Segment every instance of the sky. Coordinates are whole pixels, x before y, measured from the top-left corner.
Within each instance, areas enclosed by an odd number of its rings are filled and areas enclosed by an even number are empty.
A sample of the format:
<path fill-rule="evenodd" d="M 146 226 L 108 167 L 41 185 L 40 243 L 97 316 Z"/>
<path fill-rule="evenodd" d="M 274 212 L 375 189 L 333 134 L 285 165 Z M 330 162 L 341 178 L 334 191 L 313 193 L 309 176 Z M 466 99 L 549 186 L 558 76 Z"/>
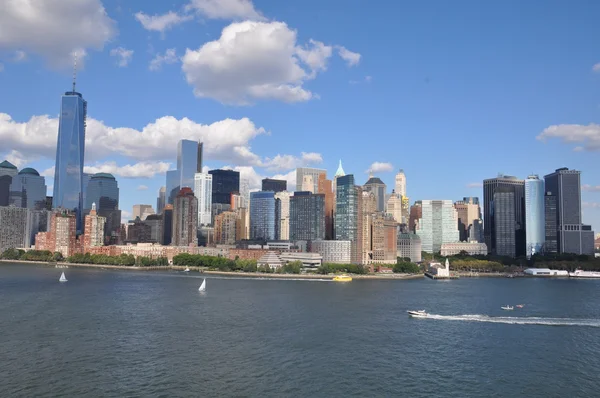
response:
<path fill-rule="evenodd" d="M 77 89 L 88 102 L 85 160 L 87 172 L 111 172 L 120 185 L 120 206 L 126 219 L 135 203 L 156 204 L 158 189 L 165 184 L 165 171 L 175 168 L 177 140 L 184 138 L 204 141 L 206 168 L 233 167 L 257 189 L 263 177 L 285 178 L 294 189 L 296 166 L 323 167 L 332 178 L 341 158 L 346 174 L 354 174 L 358 183 L 365 183 L 371 171 L 392 189 L 396 171 L 405 170 L 408 194 L 411 200 L 482 197 L 482 181 L 501 173 L 525 178 L 530 174 L 546 175 L 563 166 L 582 171 L 583 220 L 600 233 L 600 99 L 600 1 L 482 1 L 284 0 L 192 0 L 151 2 L 143 0 L 49 0 L 30 2 L 26 8 L 18 1 L 0 0 L 0 160 L 7 159 L 20 167 L 34 167 L 44 175 L 51 194 L 61 96 L 72 88 L 73 60 L 77 57 Z"/>

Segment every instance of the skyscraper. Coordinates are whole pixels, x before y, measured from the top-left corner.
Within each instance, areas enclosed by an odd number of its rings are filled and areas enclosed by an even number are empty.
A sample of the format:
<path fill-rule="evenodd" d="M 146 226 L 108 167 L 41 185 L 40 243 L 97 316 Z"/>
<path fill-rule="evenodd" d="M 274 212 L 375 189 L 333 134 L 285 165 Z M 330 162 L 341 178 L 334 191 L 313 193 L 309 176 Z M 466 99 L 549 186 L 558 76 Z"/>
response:
<path fill-rule="evenodd" d="M 155 213 L 154 210 L 151 205 L 147 204 L 137 204 L 133 206 L 132 219 L 133 220 L 134 220 L 139 217 L 142 221 L 149 215 Z"/>
<path fill-rule="evenodd" d="M 230 205 L 231 199 L 231 193 L 240 192 L 240 174 L 238 171 L 217 169 L 209 171 L 209 174 L 212 175 L 212 204 L 217 204 L 217 203 Z"/>
<path fill-rule="evenodd" d="M 484 238 L 490 254 L 497 255 L 498 239 L 503 239 L 503 251 L 515 252 L 515 256 L 525 255 L 525 194 L 524 181 L 512 176 L 499 175 L 497 178 L 488 179 L 484 180 Z M 515 232 L 509 236 L 514 236 L 514 248 L 506 248 L 506 236 L 498 236 L 496 231 L 505 231 L 509 228 L 514 228 Z M 494 204 L 495 193 L 501 188 L 507 188 L 501 190 L 502 206 L 498 206 Z M 513 192 L 513 203 L 510 207 L 506 202 L 506 192 Z M 510 221 L 508 217 L 503 212 L 514 215 L 514 221 Z M 497 226 L 499 220 L 508 224 Z"/>
<path fill-rule="evenodd" d="M 283 191 L 275 193 L 275 198 L 277 205 L 276 207 L 279 212 L 278 219 L 279 223 L 279 227 L 278 229 L 279 235 L 277 238 L 281 240 L 290 240 L 290 203 L 291 193 L 286 191 Z"/>
<path fill-rule="evenodd" d="M 370 177 L 363 187 L 363 189 L 374 194 L 376 199 L 377 207 L 377 211 L 381 212 L 385 212 L 386 194 L 386 186 L 380 178 L 370 175 Z"/>
<path fill-rule="evenodd" d="M 309 191 L 313 193 L 318 192 L 318 187 L 319 175 L 323 173 L 326 177 L 326 170 L 322 169 L 301 167 L 296 169 L 296 190 Z M 308 187 L 304 187 L 305 176 L 310 176 L 313 185 L 312 189 L 305 189 Z"/>
<path fill-rule="evenodd" d="M 526 220 L 525 224 L 526 228 L 526 254 L 528 258 L 535 254 L 542 254 L 545 241 L 545 231 L 544 182 L 536 175 L 530 175 L 525 181 L 525 212 Z"/>
<path fill-rule="evenodd" d="M 272 191 L 276 193 L 279 192 L 288 190 L 287 189 L 287 182 L 286 180 L 282 180 L 266 178 L 262 180 L 262 191 Z"/>
<path fill-rule="evenodd" d="M 429 253 L 435 253 L 440 252 L 442 244 L 459 242 L 458 222 L 458 218 L 456 210 L 451 200 L 421 200 L 421 206 L 422 216 L 418 223 L 416 231 L 417 235 L 421 238 L 423 251 Z"/>
<path fill-rule="evenodd" d="M 514 202 L 515 192 L 510 187 L 504 186 L 499 186 L 494 193 L 493 198 L 493 202 L 494 210 L 493 214 L 494 218 L 493 231 L 495 238 L 495 254 L 501 256 L 516 257 L 516 244 L 515 209 Z"/>
<path fill-rule="evenodd" d="M 0 254 L 5 250 L 11 248 L 19 248 L 24 246 L 24 242 L 26 239 L 26 230 L 28 209 L 23 208 L 0 206 Z"/>
<path fill-rule="evenodd" d="M 169 245 L 172 243 L 173 227 L 173 205 L 167 203 L 163 209 L 162 215 L 162 229 L 160 243 L 163 245 Z"/>
<path fill-rule="evenodd" d="M 548 252 L 582 254 L 592 254 L 594 250 L 593 246 L 594 234 L 589 225 L 582 225 L 580 171 L 561 168 L 545 176 L 545 207 L 546 219 L 545 232 Z"/>
<path fill-rule="evenodd" d="M 198 171 L 199 164 L 201 168 L 202 158 L 202 147 L 198 142 L 184 139 L 178 142 L 177 159 L 177 169 L 179 176 L 179 184 L 180 188 L 187 187 L 194 188 L 194 176 Z"/>
<path fill-rule="evenodd" d="M 176 196 L 173 208 L 173 223 L 172 232 L 173 236 L 172 243 L 175 246 L 187 246 L 197 244 L 197 231 L 198 223 L 197 219 L 198 215 L 198 202 L 191 188 L 184 186 Z"/>
<path fill-rule="evenodd" d="M 163 186 L 159 189 L 159 191 L 157 199 L 157 208 L 156 212 L 157 214 L 161 214 L 163 210 L 166 203 L 166 188 L 167 187 Z"/>
<path fill-rule="evenodd" d="M 478 241 L 483 237 L 470 236 L 470 230 L 473 225 L 481 225 L 476 221 L 481 220 L 481 212 L 478 203 L 474 203 L 476 198 L 465 198 L 461 201 L 454 202 L 454 206 L 457 211 L 460 242 L 474 241 Z M 477 232 L 477 229 L 473 230 Z"/>
<path fill-rule="evenodd" d="M 95 202 L 98 215 L 106 218 L 105 229 L 105 239 L 113 243 L 118 241 L 119 232 L 121 224 L 121 212 L 119 209 L 119 189 L 118 184 L 114 176 L 108 173 L 96 173 L 90 179 L 87 188 L 85 208 L 87 212 Z"/>
<path fill-rule="evenodd" d="M 216 217 L 214 225 L 214 242 L 217 244 L 222 244 L 231 245 L 235 244 L 236 239 L 237 223 L 238 217 L 236 212 L 226 211 L 221 213 Z"/>
<path fill-rule="evenodd" d="M 309 192 L 295 192 L 291 198 L 290 196 L 289 221 L 290 228 L 289 232 L 290 240 L 294 241 L 301 240 L 306 240 L 308 241 L 325 239 L 325 194 L 312 194 Z"/>
<path fill-rule="evenodd" d="M 207 226 L 212 224 L 211 211 L 212 213 L 212 189 L 213 175 L 206 173 L 195 173 L 194 194 L 198 201 L 198 219 L 199 227 L 203 225 Z"/>
<path fill-rule="evenodd" d="M 332 184 L 332 180 L 327 180 L 323 174 L 319 182 L 319 189 L 318 194 L 325 194 L 325 227 L 326 229 L 325 234 L 325 239 L 333 239 L 334 233 L 334 229 L 333 225 L 334 221 L 334 204 L 335 202 Z"/>
<path fill-rule="evenodd" d="M 407 196 L 406 193 L 406 177 L 404 173 L 403 169 L 400 169 L 398 173 L 396 174 L 395 179 L 395 192 L 401 196 Z M 401 221 L 396 220 L 399 222 Z"/>
<path fill-rule="evenodd" d="M 250 239 L 257 239 L 272 240 L 276 239 L 276 209 L 274 192 L 266 192 L 261 191 L 250 193 Z"/>
<path fill-rule="evenodd" d="M 16 166 L 9 162 L 5 160 L 0 165 L 0 206 L 8 206 L 10 202 L 10 189 L 12 182 L 13 177 L 17 176 L 18 170 Z"/>
<path fill-rule="evenodd" d="M 89 214 L 85 216 L 84 235 L 84 250 L 90 247 L 103 246 L 104 244 L 104 233 L 106 218 L 98 215 L 96 209 L 95 203 L 93 203 Z"/>
<path fill-rule="evenodd" d="M 83 204 L 83 173 L 85 146 L 85 133 L 86 127 L 87 105 L 81 94 L 75 91 L 75 79 L 74 77 L 72 91 L 66 92 L 62 97 L 57 144 L 55 170 L 53 190 L 53 207 L 74 210 L 76 222 L 76 229 L 79 234 L 82 230 Z"/>
<path fill-rule="evenodd" d="M 358 206 L 357 192 L 355 189 L 354 176 L 351 174 L 337 178 L 336 197 L 335 230 L 335 240 L 346 240 L 355 241 L 357 237 L 357 224 Z"/>
<path fill-rule="evenodd" d="M 387 201 L 387 206 L 386 213 L 390 215 L 394 218 L 397 223 L 402 223 L 403 216 L 402 213 L 402 196 L 398 194 L 394 189 Z"/>
<path fill-rule="evenodd" d="M 45 208 L 45 204 L 47 189 L 44 177 L 40 176 L 36 170 L 31 168 L 24 168 L 19 172 L 17 176 L 13 177 L 10 189 L 10 203 L 18 207 L 22 207 L 34 210 L 40 210 Z"/>
<path fill-rule="evenodd" d="M 179 180 L 179 174 L 177 170 L 170 170 L 166 172 L 166 204 L 173 204 L 174 200 L 180 189 Z"/>

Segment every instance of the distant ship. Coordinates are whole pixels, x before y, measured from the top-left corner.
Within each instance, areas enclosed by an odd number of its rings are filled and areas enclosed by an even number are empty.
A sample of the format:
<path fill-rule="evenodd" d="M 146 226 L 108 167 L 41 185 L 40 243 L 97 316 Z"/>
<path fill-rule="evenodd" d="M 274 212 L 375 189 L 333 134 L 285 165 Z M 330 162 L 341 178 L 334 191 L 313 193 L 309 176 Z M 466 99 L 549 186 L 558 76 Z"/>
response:
<path fill-rule="evenodd" d="M 333 281 L 340 282 L 348 282 L 352 281 L 352 277 L 351 277 L 347 275 L 338 275 L 333 278 Z"/>
<path fill-rule="evenodd" d="M 574 272 L 570 272 L 568 277 L 585 278 L 600 278 L 600 272 L 589 271 L 585 271 L 578 269 Z"/>
<path fill-rule="evenodd" d="M 424 310 L 410 310 L 406 312 L 412 317 L 423 318 L 425 318 L 429 316 L 429 314 Z"/>

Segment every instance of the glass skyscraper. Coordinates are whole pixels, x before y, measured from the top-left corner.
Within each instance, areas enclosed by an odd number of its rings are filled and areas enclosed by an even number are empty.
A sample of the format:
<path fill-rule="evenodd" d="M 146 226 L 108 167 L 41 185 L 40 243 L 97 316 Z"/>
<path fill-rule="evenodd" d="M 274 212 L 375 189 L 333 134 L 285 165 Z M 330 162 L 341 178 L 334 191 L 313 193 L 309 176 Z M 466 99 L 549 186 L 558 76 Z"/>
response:
<path fill-rule="evenodd" d="M 525 181 L 525 214 L 526 220 L 525 224 L 526 228 L 526 254 L 528 258 L 535 254 L 542 253 L 545 241 L 545 233 L 544 190 L 544 181 L 540 179 L 537 175 L 530 175 Z"/>
<path fill-rule="evenodd" d="M 198 201 L 198 225 L 199 227 L 203 225 L 207 226 L 212 224 L 212 175 L 205 173 L 196 173 L 195 175 L 194 194 Z"/>
<path fill-rule="evenodd" d="M 106 217 L 105 230 L 105 237 L 110 238 L 113 242 L 117 240 L 121 222 L 121 211 L 118 209 L 119 205 L 119 190 L 117 182 L 113 175 L 106 173 L 98 173 L 91 176 L 87 187 L 85 208 L 87 212 L 95 202 L 98 216 Z"/>
<path fill-rule="evenodd" d="M 353 174 L 338 177 L 336 181 L 336 201 L 335 224 L 335 240 L 345 240 L 356 241 L 358 232 L 358 197 Z"/>
<path fill-rule="evenodd" d="M 457 212 L 451 200 L 421 200 L 421 207 L 422 214 L 415 233 L 421 238 L 422 246 L 422 251 L 429 253 L 436 253 L 440 251 L 443 244 L 448 243 L 459 242 L 458 217 Z"/>
<path fill-rule="evenodd" d="M 374 194 L 376 200 L 377 210 L 378 212 L 382 212 L 385 210 L 386 194 L 386 186 L 380 178 L 376 177 L 370 176 L 369 180 L 365 183 L 364 187 L 363 187 L 365 191 L 370 192 Z M 399 219 L 398 222 L 402 222 Z"/>
<path fill-rule="evenodd" d="M 166 176 L 166 199 L 168 204 L 173 204 L 176 196 L 183 187 L 187 187 L 194 188 L 194 177 L 196 173 L 202 173 L 202 156 L 203 144 L 196 141 L 188 140 L 179 140 L 177 147 L 177 166 L 176 170 L 167 171 Z"/>
<path fill-rule="evenodd" d="M 296 192 L 290 197 L 289 210 L 289 239 L 294 241 L 299 240 L 325 240 L 325 194 L 312 194 L 309 192 Z"/>
<path fill-rule="evenodd" d="M 231 204 L 231 193 L 240 193 L 240 174 L 238 171 L 217 169 L 209 171 L 213 178 L 212 183 L 212 204 Z"/>
<path fill-rule="evenodd" d="M 10 201 L 13 205 L 34 210 L 41 210 L 45 208 L 46 195 L 47 189 L 44 177 L 40 176 L 36 170 L 31 168 L 25 168 L 19 172 L 17 176 L 13 177 L 10 189 Z"/>
<path fill-rule="evenodd" d="M 276 239 L 276 213 L 274 192 L 264 192 L 260 191 L 250 193 L 250 239 L 257 239 L 272 240 Z M 213 188 L 214 186 L 214 179 L 213 181 Z"/>
<path fill-rule="evenodd" d="M 12 179 L 18 174 L 18 170 L 16 166 L 6 160 L 0 163 L 0 206 L 8 206 L 10 202 L 10 187 L 12 183 Z"/>
<path fill-rule="evenodd" d="M 74 211 L 76 215 L 76 228 L 79 234 L 82 230 L 83 186 L 83 174 L 87 104 L 81 94 L 75 91 L 75 84 L 73 84 L 73 91 L 66 92 L 62 97 L 57 145 L 53 193 L 53 207 L 66 209 Z"/>

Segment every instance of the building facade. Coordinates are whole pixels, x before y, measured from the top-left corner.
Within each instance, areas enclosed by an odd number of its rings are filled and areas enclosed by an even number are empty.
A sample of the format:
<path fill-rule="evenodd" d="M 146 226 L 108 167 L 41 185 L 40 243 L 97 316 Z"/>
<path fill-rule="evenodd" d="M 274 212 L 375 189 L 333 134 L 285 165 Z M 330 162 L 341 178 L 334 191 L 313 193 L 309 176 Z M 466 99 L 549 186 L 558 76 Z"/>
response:
<path fill-rule="evenodd" d="M 386 186 L 384 182 L 380 179 L 371 175 L 368 181 L 364 184 L 363 189 L 368 192 L 372 192 L 375 196 L 377 207 L 377 212 L 385 212 L 386 196 Z"/>
<path fill-rule="evenodd" d="M 15 206 L 35 210 L 45 209 L 47 188 L 45 182 L 45 178 L 39 175 L 39 174 L 35 169 L 29 168 L 23 168 L 17 175 L 12 178 L 12 182 L 10 186 L 10 203 Z"/>
<path fill-rule="evenodd" d="M 476 241 L 483 242 L 483 236 L 472 236 L 470 232 L 472 229 L 476 234 L 479 230 L 473 225 L 481 225 L 481 212 L 479 204 L 475 202 L 474 198 L 465 198 L 461 201 L 454 202 L 454 206 L 457 212 L 459 235 L 459 239 L 461 242 Z M 480 233 L 483 233 L 482 229 Z"/>
<path fill-rule="evenodd" d="M 402 196 L 393 190 L 390 196 L 387 201 L 386 213 L 390 215 L 398 223 L 402 223 L 403 221 Z"/>
<path fill-rule="evenodd" d="M 212 175 L 212 204 L 220 203 L 221 204 L 230 204 L 231 198 L 231 193 L 240 192 L 240 173 L 233 170 L 224 170 L 218 169 L 209 171 L 209 174 Z"/>
<path fill-rule="evenodd" d="M 401 168 L 397 174 L 396 173 L 395 180 L 395 192 L 399 195 L 403 197 L 407 197 L 406 184 L 406 177 L 404 172 Z"/>
<path fill-rule="evenodd" d="M 77 246 L 76 231 L 76 215 L 71 212 L 62 210 L 52 212 L 50 226 L 47 232 L 41 232 L 36 235 L 35 242 L 35 246 L 36 250 L 47 250 L 51 252 L 59 252 L 66 258 L 80 251 L 80 247 Z"/>
<path fill-rule="evenodd" d="M 178 142 L 177 155 L 177 169 L 179 176 L 179 187 L 181 188 L 185 187 L 194 188 L 194 183 L 195 173 L 202 173 L 202 144 L 196 141 L 184 139 Z"/>
<path fill-rule="evenodd" d="M 545 207 L 544 200 L 545 196 L 544 183 L 537 175 L 530 175 L 525 181 L 525 215 L 526 219 L 525 223 L 526 233 L 526 256 L 529 258 L 536 254 L 540 254 L 544 252 L 545 236 Z"/>
<path fill-rule="evenodd" d="M 286 180 L 282 180 L 266 178 L 262 180 L 262 191 L 272 191 L 276 193 L 279 192 L 288 190 L 287 189 L 287 182 Z"/>
<path fill-rule="evenodd" d="M 220 214 L 216 217 L 214 225 L 214 243 L 217 244 L 234 245 L 237 239 L 237 226 L 238 216 L 236 212 L 231 211 L 227 211 Z"/>
<path fill-rule="evenodd" d="M 319 192 L 318 187 L 319 176 L 322 174 L 326 177 L 326 170 L 322 169 L 302 167 L 296 169 L 296 189 L 300 191 L 308 191 L 312 193 Z M 308 181 L 308 179 L 305 179 L 305 176 L 309 176 L 313 186 L 311 187 L 305 186 L 305 180 Z"/>
<path fill-rule="evenodd" d="M 276 240 L 276 209 L 275 196 L 274 192 L 268 191 L 266 192 L 261 191 L 250 193 L 250 239 Z"/>
<path fill-rule="evenodd" d="M 383 214 L 385 213 L 377 212 L 371 218 L 371 249 L 372 257 L 369 263 L 380 264 L 389 264 L 396 263 L 397 259 L 397 224 L 393 217 Z"/>
<path fill-rule="evenodd" d="M 12 182 L 13 177 L 17 176 L 18 170 L 16 166 L 6 160 L 0 163 L 0 206 L 8 206 L 10 203 L 10 189 Z"/>
<path fill-rule="evenodd" d="M 453 243 L 449 243 L 443 244 L 439 255 L 446 257 L 461 254 L 461 252 L 465 252 L 469 255 L 473 256 L 477 255 L 482 256 L 486 256 L 488 253 L 487 247 L 485 243 L 467 242 L 457 242 Z"/>
<path fill-rule="evenodd" d="M 87 185 L 86 202 L 84 208 L 87 214 L 95 202 L 98 215 L 106 218 L 105 231 L 105 241 L 113 244 L 117 242 L 121 223 L 121 212 L 119 209 L 119 189 L 118 184 L 114 176 L 108 173 L 98 173 L 91 176 Z"/>
<path fill-rule="evenodd" d="M 279 213 L 278 218 L 279 223 L 278 234 L 278 239 L 283 240 L 290 240 L 290 203 L 291 193 L 286 191 L 281 191 L 274 194 L 277 206 L 276 206 Z"/>
<path fill-rule="evenodd" d="M 93 203 L 90 213 L 85 217 L 84 229 L 83 242 L 84 246 L 84 250 L 90 247 L 100 246 L 104 246 L 104 233 L 106 218 L 98 215 L 96 208 L 95 203 Z"/>
<path fill-rule="evenodd" d="M 421 238 L 422 250 L 428 253 L 436 253 L 440 251 L 442 244 L 447 243 L 459 242 L 458 221 L 458 217 L 452 201 L 448 200 L 421 200 L 422 216 L 418 221 L 417 234 Z"/>
<path fill-rule="evenodd" d="M 157 200 L 157 208 L 156 212 L 157 214 L 161 214 L 163 210 L 166 203 L 166 188 L 167 187 L 163 186 L 159 189 Z"/>
<path fill-rule="evenodd" d="M 183 187 L 175 198 L 173 209 L 172 245 L 177 246 L 182 246 L 197 245 L 197 233 L 198 223 L 197 219 L 198 215 L 198 202 L 191 188 L 187 187 Z"/>
<path fill-rule="evenodd" d="M 351 264 L 351 242 L 342 240 L 317 240 L 311 242 L 310 249 L 311 252 L 321 254 L 323 263 L 328 263 Z"/>
<path fill-rule="evenodd" d="M 289 212 L 289 239 L 293 241 L 302 240 L 308 241 L 325 239 L 325 194 L 312 194 L 309 192 L 296 192 L 290 197 Z"/>
<path fill-rule="evenodd" d="M 7 249 L 12 248 L 19 248 L 24 247 L 24 241 L 27 239 L 26 232 L 28 209 L 25 208 L 0 206 L 0 254 Z"/>
<path fill-rule="evenodd" d="M 422 249 L 421 240 L 419 236 L 413 233 L 398 233 L 397 238 L 397 257 L 404 258 L 410 258 L 410 261 L 416 263 L 421 262 L 422 258 Z"/>
<path fill-rule="evenodd" d="M 194 179 L 194 193 L 198 201 L 198 220 L 199 226 L 205 226 L 212 225 L 212 181 L 213 175 L 206 173 L 196 173 Z"/>

